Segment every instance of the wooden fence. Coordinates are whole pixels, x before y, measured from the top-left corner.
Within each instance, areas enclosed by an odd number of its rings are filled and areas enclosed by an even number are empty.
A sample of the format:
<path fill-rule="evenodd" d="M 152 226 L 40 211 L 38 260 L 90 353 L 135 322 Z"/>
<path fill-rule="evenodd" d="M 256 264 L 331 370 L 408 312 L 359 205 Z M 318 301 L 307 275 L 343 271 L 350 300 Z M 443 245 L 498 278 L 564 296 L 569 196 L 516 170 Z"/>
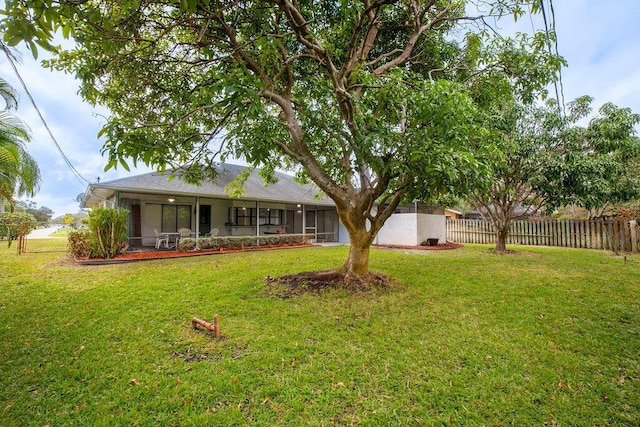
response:
<path fill-rule="evenodd" d="M 616 220 L 529 220 L 525 221 L 514 221 L 507 239 L 507 245 L 527 245 L 581 248 L 604 249 L 620 252 L 639 252 L 640 228 L 636 221 Z M 495 244 L 496 238 L 493 226 L 488 222 L 481 220 L 459 220 L 446 220 L 447 240 L 462 243 L 472 243 Z"/>

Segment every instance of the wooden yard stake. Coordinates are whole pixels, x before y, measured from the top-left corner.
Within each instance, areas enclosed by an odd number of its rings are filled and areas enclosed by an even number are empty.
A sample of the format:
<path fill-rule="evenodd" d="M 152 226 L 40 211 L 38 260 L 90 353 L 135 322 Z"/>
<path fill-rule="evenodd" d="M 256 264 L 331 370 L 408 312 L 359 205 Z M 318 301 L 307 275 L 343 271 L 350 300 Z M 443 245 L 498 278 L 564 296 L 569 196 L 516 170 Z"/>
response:
<path fill-rule="evenodd" d="M 220 333 L 219 316 L 216 314 L 214 317 L 214 322 L 212 323 L 203 320 L 196 317 L 192 318 L 192 325 L 194 329 L 199 325 L 209 330 L 213 331 L 216 339 L 220 339 L 221 334 Z"/>

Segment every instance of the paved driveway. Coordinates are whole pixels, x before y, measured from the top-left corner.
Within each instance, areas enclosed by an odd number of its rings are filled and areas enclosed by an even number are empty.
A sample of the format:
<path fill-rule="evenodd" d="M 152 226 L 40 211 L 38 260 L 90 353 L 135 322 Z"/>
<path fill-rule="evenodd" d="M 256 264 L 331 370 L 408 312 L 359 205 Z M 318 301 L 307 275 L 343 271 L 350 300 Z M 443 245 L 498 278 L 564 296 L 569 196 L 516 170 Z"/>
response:
<path fill-rule="evenodd" d="M 54 227 L 49 227 L 45 228 L 37 229 L 33 231 L 27 236 L 29 239 L 56 238 L 64 238 L 62 237 L 57 237 L 49 236 L 59 230 L 62 226 L 52 226 Z"/>

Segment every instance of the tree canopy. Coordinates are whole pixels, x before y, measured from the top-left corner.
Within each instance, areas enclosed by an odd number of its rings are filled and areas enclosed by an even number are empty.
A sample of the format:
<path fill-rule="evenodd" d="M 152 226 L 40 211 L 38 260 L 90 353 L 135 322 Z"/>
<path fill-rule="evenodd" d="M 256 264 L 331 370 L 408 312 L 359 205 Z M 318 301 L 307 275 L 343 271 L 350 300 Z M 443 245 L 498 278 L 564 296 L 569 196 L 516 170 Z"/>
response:
<path fill-rule="evenodd" d="M 17 211 L 23 211 L 30 214 L 40 223 L 49 223 L 53 217 L 54 211 L 46 206 L 38 207 L 36 202 L 30 201 L 16 201 Z"/>
<path fill-rule="evenodd" d="M 15 197 L 27 195 L 33 196 L 38 191 L 40 180 L 40 173 L 39 168 L 35 160 L 28 152 L 25 145 L 31 139 L 27 128 L 20 120 L 13 115 L 13 111 L 17 106 L 17 95 L 15 91 L 4 79 L 0 78 L 0 96 L 4 99 L 6 107 L 0 111 L 0 212 L 4 211 L 4 203 L 5 199 L 11 205 L 15 205 Z"/>
<path fill-rule="evenodd" d="M 113 114 L 102 132 L 110 167 L 138 162 L 165 168 L 176 168 L 187 180 L 196 182 L 213 175 L 212 161 L 218 156 L 243 158 L 260 169 L 268 182 L 277 167 L 296 171 L 302 179 L 310 179 L 333 200 L 351 241 L 350 256 L 338 273 L 361 278 L 368 274 L 369 247 L 387 218 L 403 200 L 434 199 L 443 194 L 465 194 L 490 175 L 483 159 L 491 157 L 492 146 L 486 142 L 486 131 L 478 117 L 478 105 L 507 87 L 515 87 L 522 99 L 533 100 L 555 76 L 564 60 L 548 52 L 549 34 L 503 38 L 487 25 L 496 17 L 539 11 L 539 3 L 519 0 L 476 2 L 457 0 L 266 1 L 254 2 L 188 0 L 183 1 L 127 0 L 116 2 L 95 0 L 66 2 L 18 0 L 5 2 L 4 38 L 10 45 L 25 41 L 37 53 L 37 45 L 50 49 L 55 30 L 76 40 L 76 48 L 61 52 L 48 65 L 75 73 L 81 81 L 81 94 L 86 100 L 107 106 Z"/>
<path fill-rule="evenodd" d="M 21 236 L 25 236 L 37 227 L 37 221 L 31 214 L 23 212 L 0 212 L 0 238 L 6 238 L 7 240 L 8 247 L 10 247 L 13 240 Z M 19 247 L 19 253 L 21 250 Z"/>
<path fill-rule="evenodd" d="M 512 222 L 517 218 L 541 212 L 550 212 L 561 206 L 572 204 L 589 209 L 599 208 L 608 203 L 617 203 L 640 198 L 640 177 L 637 170 L 640 165 L 640 141 L 635 135 L 634 126 L 639 123 L 639 116 L 626 108 L 621 108 L 609 103 L 602 106 L 597 116 L 591 119 L 586 127 L 579 124 L 591 113 L 591 97 L 585 96 L 569 103 L 567 114 L 562 114 L 556 102 L 551 101 L 542 106 L 515 104 L 505 106 L 493 117 L 494 129 L 494 142 L 500 147 L 499 156 L 492 161 L 492 184 L 486 189 L 479 189 L 473 192 L 470 199 L 475 206 L 494 226 L 497 236 L 496 251 L 503 252 Z"/>

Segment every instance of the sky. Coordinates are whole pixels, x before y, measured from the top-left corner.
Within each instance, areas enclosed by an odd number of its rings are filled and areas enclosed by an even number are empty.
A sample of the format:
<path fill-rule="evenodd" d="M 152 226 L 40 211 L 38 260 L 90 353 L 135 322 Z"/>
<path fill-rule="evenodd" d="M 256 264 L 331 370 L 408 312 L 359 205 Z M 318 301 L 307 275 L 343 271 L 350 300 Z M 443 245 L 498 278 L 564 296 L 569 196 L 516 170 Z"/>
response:
<path fill-rule="evenodd" d="M 608 101 L 640 114 L 640 0 L 619 0 L 611 5 L 593 0 L 563 0 L 554 2 L 556 28 L 559 52 L 569 63 L 562 71 L 562 83 L 565 102 L 583 95 L 594 97 L 594 111 Z M 84 179 L 95 182 L 98 178 L 102 181 L 148 172 L 148 168 L 126 171 L 121 168 L 105 172 L 106 159 L 100 154 L 103 142 L 96 137 L 105 122 L 109 111 L 86 104 L 78 94 L 79 85 L 73 76 L 43 68 L 25 49 L 20 49 L 23 53 L 18 70 L 57 141 L 72 164 Z M 32 140 L 26 147 L 38 163 L 43 177 L 39 192 L 33 197 L 26 199 L 53 210 L 56 216 L 79 212 L 79 204 L 74 199 L 86 190 L 88 183 L 75 177 L 59 153 L 22 88 L 6 57 L 0 55 L 0 76 L 20 92 L 19 108 L 16 115 L 31 128 Z M 521 31 L 544 28 L 542 18 L 538 16 L 532 20 L 525 16 L 520 22 Z M 499 25 L 506 32 L 514 30 L 513 22 L 507 21 Z"/>

